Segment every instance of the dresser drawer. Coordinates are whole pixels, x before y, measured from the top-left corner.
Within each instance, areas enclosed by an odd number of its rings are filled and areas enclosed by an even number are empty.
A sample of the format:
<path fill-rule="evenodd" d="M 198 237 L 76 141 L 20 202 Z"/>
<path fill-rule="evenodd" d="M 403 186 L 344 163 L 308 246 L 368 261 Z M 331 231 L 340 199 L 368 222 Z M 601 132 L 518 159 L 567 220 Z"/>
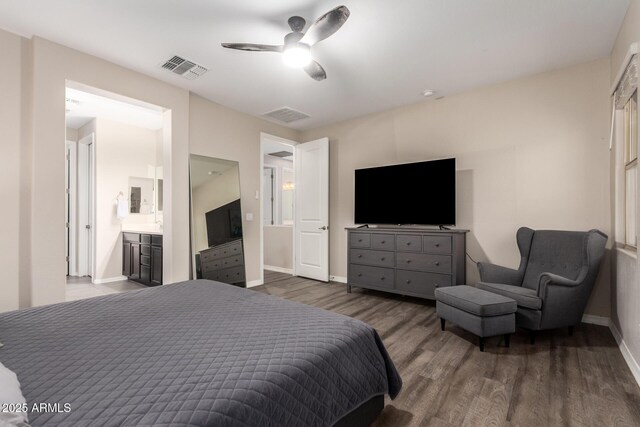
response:
<path fill-rule="evenodd" d="M 434 292 L 436 288 L 441 287 L 451 286 L 451 276 L 442 274 L 420 272 L 416 271 L 398 270 L 396 272 L 396 290 L 405 291 L 431 298 L 434 298 Z"/>
<path fill-rule="evenodd" d="M 349 267 L 349 275 L 348 280 L 350 284 L 358 285 L 371 286 L 378 288 L 386 288 L 393 289 L 394 285 L 394 269 L 388 268 L 366 266 L 351 264 Z"/>
<path fill-rule="evenodd" d="M 362 233 L 358 232 L 356 233 L 350 233 L 350 246 L 356 248 L 369 248 L 371 245 L 371 233 Z"/>
<path fill-rule="evenodd" d="M 219 271 L 219 276 L 218 280 L 225 283 L 235 283 L 244 281 L 245 277 L 244 266 L 239 266 L 231 268 L 224 269 Z"/>
<path fill-rule="evenodd" d="M 151 235 L 151 243 L 154 245 L 162 245 L 163 241 L 163 236 L 161 235 Z"/>
<path fill-rule="evenodd" d="M 351 252 L 351 257 L 350 262 L 359 264 L 386 267 L 393 267 L 395 263 L 394 256 L 394 252 L 362 249 L 353 249 Z"/>
<path fill-rule="evenodd" d="M 221 260 L 209 260 L 201 263 L 201 268 L 203 273 L 215 271 L 221 269 Z"/>
<path fill-rule="evenodd" d="M 395 235 L 391 234 L 375 234 L 375 233 L 371 235 L 371 248 L 378 249 L 395 250 Z"/>
<path fill-rule="evenodd" d="M 423 252 L 429 253 L 444 254 L 451 254 L 452 250 L 452 241 L 450 236 L 423 236 Z"/>
<path fill-rule="evenodd" d="M 226 256 L 238 255 L 242 254 L 242 242 L 243 241 L 239 240 L 224 246 L 219 249 L 221 258 L 228 257 Z"/>
<path fill-rule="evenodd" d="M 414 253 L 396 253 L 396 267 L 401 269 L 416 270 L 428 272 L 452 274 L 452 267 L 451 256 L 443 255 L 420 254 Z"/>
<path fill-rule="evenodd" d="M 397 235 L 396 239 L 397 249 L 398 251 L 402 251 L 421 252 L 422 250 L 422 236 L 418 235 Z"/>
<path fill-rule="evenodd" d="M 219 272 L 218 270 L 214 270 L 216 271 L 203 272 L 203 279 L 218 281 L 219 279 Z"/>
<path fill-rule="evenodd" d="M 151 235 L 146 234 L 142 234 L 141 237 L 141 243 L 146 244 L 150 244 L 151 242 Z"/>
<path fill-rule="evenodd" d="M 243 257 L 240 255 L 236 256 L 234 256 L 226 258 L 219 260 L 220 264 L 221 264 L 221 268 L 228 268 L 243 265 Z"/>
<path fill-rule="evenodd" d="M 201 258 L 201 263 L 220 258 L 220 251 L 217 249 L 212 249 L 204 251 L 200 252 Z"/>

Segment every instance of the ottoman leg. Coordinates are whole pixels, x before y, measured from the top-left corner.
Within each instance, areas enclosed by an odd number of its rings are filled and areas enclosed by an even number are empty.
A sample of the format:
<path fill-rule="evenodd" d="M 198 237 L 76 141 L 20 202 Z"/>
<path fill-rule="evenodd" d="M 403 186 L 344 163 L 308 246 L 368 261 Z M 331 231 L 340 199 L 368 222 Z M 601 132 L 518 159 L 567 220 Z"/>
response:
<path fill-rule="evenodd" d="M 510 347 L 510 338 L 511 334 L 505 334 L 504 338 L 505 340 L 505 347 L 508 348 Z"/>
<path fill-rule="evenodd" d="M 445 329 L 445 322 L 446 322 L 444 318 L 441 318 L 440 320 L 441 326 L 441 330 L 444 331 Z"/>
<path fill-rule="evenodd" d="M 485 338 L 481 337 L 479 339 L 479 347 L 481 352 L 484 352 L 484 339 Z"/>

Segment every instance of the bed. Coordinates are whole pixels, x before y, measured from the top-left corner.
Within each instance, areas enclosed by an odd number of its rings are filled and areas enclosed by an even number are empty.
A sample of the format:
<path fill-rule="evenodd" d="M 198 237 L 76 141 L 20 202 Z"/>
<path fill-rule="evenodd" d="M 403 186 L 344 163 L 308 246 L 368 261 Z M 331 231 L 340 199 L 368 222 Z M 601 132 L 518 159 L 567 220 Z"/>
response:
<path fill-rule="evenodd" d="M 403 384 L 374 328 L 355 319 L 249 290 L 207 280 L 197 280 L 159 287 L 0 314 L 0 361 L 17 374 L 28 405 L 50 403 L 49 408 L 29 413 L 29 422 L 34 426 L 46 425 L 247 426 L 345 426 L 369 425 L 382 408 L 384 394 L 394 398 Z"/>

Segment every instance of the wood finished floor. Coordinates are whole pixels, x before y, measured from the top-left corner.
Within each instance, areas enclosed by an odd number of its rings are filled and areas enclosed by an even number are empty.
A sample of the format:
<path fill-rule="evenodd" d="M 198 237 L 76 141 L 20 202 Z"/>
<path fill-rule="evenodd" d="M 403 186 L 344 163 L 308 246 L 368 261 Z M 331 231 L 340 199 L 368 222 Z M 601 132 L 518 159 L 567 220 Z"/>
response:
<path fill-rule="evenodd" d="M 611 333 L 606 327 L 584 324 L 576 328 L 574 336 L 569 337 L 565 329 L 540 333 L 534 346 L 529 344 L 527 334 L 521 331 L 512 336 L 510 349 L 498 338 L 488 338 L 484 354 L 478 350 L 476 337 L 450 324 L 441 332 L 434 302 L 357 289 L 351 294 L 346 294 L 346 285 L 337 283 L 327 284 L 285 274 L 265 271 L 265 284 L 252 289 L 357 318 L 373 326 L 381 336 L 404 382 L 403 389 L 393 402 L 386 397 L 386 407 L 375 423 L 375 427 L 402 426 L 640 426 L 640 390 L 622 356 Z"/>

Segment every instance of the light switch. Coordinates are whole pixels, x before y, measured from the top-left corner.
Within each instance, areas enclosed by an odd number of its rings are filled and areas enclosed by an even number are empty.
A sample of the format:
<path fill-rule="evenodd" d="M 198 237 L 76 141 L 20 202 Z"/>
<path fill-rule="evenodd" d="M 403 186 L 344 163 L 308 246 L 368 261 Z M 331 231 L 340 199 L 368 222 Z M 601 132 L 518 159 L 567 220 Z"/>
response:
<path fill-rule="evenodd" d="M 246 220 L 249 221 L 253 221 L 253 213 L 246 213 Z"/>

